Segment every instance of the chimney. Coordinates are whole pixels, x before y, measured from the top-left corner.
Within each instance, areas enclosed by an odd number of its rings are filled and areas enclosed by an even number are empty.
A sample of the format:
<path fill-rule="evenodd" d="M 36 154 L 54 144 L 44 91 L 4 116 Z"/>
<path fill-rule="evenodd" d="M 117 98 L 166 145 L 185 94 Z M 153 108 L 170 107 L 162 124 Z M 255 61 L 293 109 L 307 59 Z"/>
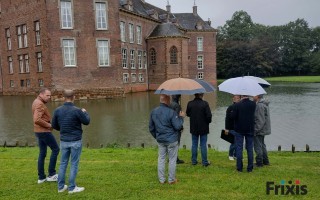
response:
<path fill-rule="evenodd" d="M 211 22 L 210 18 L 208 18 L 208 22 L 209 26 L 211 26 Z"/>
<path fill-rule="evenodd" d="M 197 15 L 197 6 L 195 4 L 193 7 L 193 15 Z"/>
<path fill-rule="evenodd" d="M 168 13 L 171 13 L 171 7 L 169 3 L 169 0 L 167 2 L 167 4 L 166 9 Z"/>

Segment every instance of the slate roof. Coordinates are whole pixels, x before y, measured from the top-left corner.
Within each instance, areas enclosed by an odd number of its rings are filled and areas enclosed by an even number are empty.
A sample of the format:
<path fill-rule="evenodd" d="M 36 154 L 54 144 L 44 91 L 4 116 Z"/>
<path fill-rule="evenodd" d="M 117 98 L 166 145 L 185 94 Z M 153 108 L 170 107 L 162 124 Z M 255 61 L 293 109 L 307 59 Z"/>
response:
<path fill-rule="evenodd" d="M 150 35 L 149 38 L 156 37 L 185 37 L 184 33 L 180 30 L 177 26 L 170 22 L 166 23 L 163 23 L 158 25 L 153 31 Z"/>
<path fill-rule="evenodd" d="M 199 21 L 200 23 L 201 21 L 203 30 L 213 30 L 213 28 L 198 15 L 194 15 L 193 13 L 174 13 L 175 18 L 177 18 L 177 21 L 180 26 L 185 29 L 190 30 L 196 30 L 196 26 Z"/>

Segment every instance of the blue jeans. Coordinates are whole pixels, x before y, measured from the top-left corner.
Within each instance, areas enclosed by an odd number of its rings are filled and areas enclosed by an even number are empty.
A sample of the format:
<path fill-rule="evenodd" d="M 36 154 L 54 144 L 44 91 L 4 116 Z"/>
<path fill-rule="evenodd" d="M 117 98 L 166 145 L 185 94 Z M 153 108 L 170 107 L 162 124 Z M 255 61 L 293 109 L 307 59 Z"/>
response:
<path fill-rule="evenodd" d="M 58 189 L 60 190 L 64 188 L 65 182 L 65 176 L 69 160 L 70 156 L 71 158 L 71 162 L 69 181 L 69 188 L 68 186 L 69 191 L 72 191 L 76 186 L 76 185 L 75 181 L 78 170 L 78 166 L 82 149 L 82 140 L 78 140 L 80 141 L 76 141 L 68 142 L 60 141 L 61 155 L 61 159 L 58 177 Z"/>
<path fill-rule="evenodd" d="M 201 135 L 196 135 L 192 134 L 192 164 L 194 165 L 198 163 L 197 160 L 198 149 L 199 137 L 200 139 L 200 147 L 201 151 L 202 165 L 208 165 L 207 154 L 207 145 L 206 147 L 207 141 L 207 134 Z"/>
<path fill-rule="evenodd" d="M 243 169 L 243 160 L 242 162 L 243 154 L 243 144 L 245 138 L 246 143 L 246 147 L 248 159 L 247 171 L 250 172 L 253 170 L 253 135 L 249 133 L 245 134 L 242 134 L 235 132 L 236 148 L 237 162 L 237 169 L 238 171 L 242 171 Z"/>
<path fill-rule="evenodd" d="M 178 149 L 178 142 L 176 142 L 168 144 L 158 143 L 159 150 L 158 148 L 158 175 L 159 181 L 160 183 L 164 183 L 166 179 L 165 174 L 165 170 L 166 156 L 168 153 L 169 160 L 169 164 L 168 168 L 169 173 L 168 180 L 169 183 L 174 182 L 176 179 L 176 175 L 175 177 L 176 171 L 176 165 Z"/>
<path fill-rule="evenodd" d="M 56 168 L 55 170 L 58 155 L 60 150 L 55 138 L 51 132 L 39 132 L 35 133 L 36 138 L 37 136 L 39 149 L 40 150 L 38 158 L 38 176 L 39 180 L 42 180 L 46 178 L 46 173 L 45 175 L 44 168 L 45 158 L 47 154 L 47 147 L 49 146 L 51 150 L 51 154 L 50 159 L 48 170 L 48 176 L 52 176 L 56 174 Z"/>

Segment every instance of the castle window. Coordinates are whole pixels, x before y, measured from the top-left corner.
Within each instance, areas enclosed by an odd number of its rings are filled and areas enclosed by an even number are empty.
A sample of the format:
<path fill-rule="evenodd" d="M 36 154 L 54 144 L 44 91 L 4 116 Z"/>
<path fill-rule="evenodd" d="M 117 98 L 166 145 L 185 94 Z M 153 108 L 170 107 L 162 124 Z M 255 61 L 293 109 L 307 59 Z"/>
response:
<path fill-rule="evenodd" d="M 106 2 L 96 2 L 95 4 L 96 20 L 96 28 L 99 30 L 106 30 L 108 28 L 107 17 L 107 7 Z"/>
<path fill-rule="evenodd" d="M 28 47 L 27 36 L 27 27 L 24 23 L 24 25 L 17 26 L 17 30 L 18 44 L 18 48 L 21 48 Z"/>
<path fill-rule="evenodd" d="M 131 82 L 136 82 L 136 73 L 131 73 Z"/>
<path fill-rule="evenodd" d="M 142 51 L 140 50 L 139 49 L 137 55 L 138 59 L 137 57 L 138 61 L 138 67 L 139 69 L 143 69 L 142 58 Z"/>
<path fill-rule="evenodd" d="M 24 64 L 23 55 L 19 55 L 18 57 L 19 63 L 19 73 L 24 73 Z"/>
<path fill-rule="evenodd" d="M 204 76 L 203 72 L 198 72 L 197 79 L 203 79 L 204 77 Z"/>
<path fill-rule="evenodd" d="M 30 72 L 29 63 L 29 58 L 28 54 L 26 54 L 24 55 L 24 59 L 25 63 L 24 61 L 25 67 L 25 72 L 28 73 Z"/>
<path fill-rule="evenodd" d="M 199 69 L 203 69 L 203 56 L 202 55 L 198 55 L 197 58 L 197 68 Z"/>
<path fill-rule="evenodd" d="M 124 42 L 126 41 L 126 35 L 125 22 L 121 21 L 120 23 L 120 27 L 121 41 Z"/>
<path fill-rule="evenodd" d="M 122 51 L 122 67 L 125 69 L 127 69 L 127 49 L 123 48 Z"/>
<path fill-rule="evenodd" d="M 36 45 L 40 45 L 41 44 L 40 33 L 40 22 L 39 21 L 35 21 L 34 23 L 35 27 L 35 35 Z"/>
<path fill-rule="evenodd" d="M 128 83 L 129 81 L 129 74 L 127 73 L 123 73 L 123 83 Z"/>
<path fill-rule="evenodd" d="M 130 50 L 130 65 L 131 69 L 135 69 L 136 68 L 135 65 L 135 50 Z"/>
<path fill-rule="evenodd" d="M 130 43 L 134 43 L 134 25 L 131 23 L 129 23 L 129 41 Z"/>
<path fill-rule="evenodd" d="M 5 28 L 6 39 L 7 43 L 7 47 L 9 51 L 10 50 L 12 49 L 11 42 L 11 35 L 10 30 L 8 27 L 6 30 Z"/>
<path fill-rule="evenodd" d="M 177 64 L 178 63 L 177 58 L 177 49 L 174 45 L 172 48 L 171 46 L 170 53 L 170 64 Z"/>
<path fill-rule="evenodd" d="M 43 87 L 44 86 L 44 82 L 43 79 L 38 79 L 38 83 L 39 87 Z"/>
<path fill-rule="evenodd" d="M 37 52 L 36 54 L 37 62 L 37 72 L 43 72 L 42 59 L 42 53 L 41 52 Z"/>
<path fill-rule="evenodd" d="M 10 80 L 10 87 L 14 87 L 14 80 Z"/>
<path fill-rule="evenodd" d="M 156 63 L 156 52 L 154 48 L 151 48 L 150 51 L 150 61 L 152 65 L 155 65 Z"/>
<path fill-rule="evenodd" d="M 60 3 L 60 16 L 61 28 L 64 29 L 72 29 L 73 27 L 73 17 L 72 8 L 72 4 L 71 0 L 61 0 Z"/>
<path fill-rule="evenodd" d="M 203 37 L 198 37 L 197 40 L 197 51 L 203 51 Z"/>
<path fill-rule="evenodd" d="M 13 74 L 14 73 L 13 68 L 13 63 L 12 58 L 10 55 L 8 58 L 9 72 L 9 74 Z"/>
<path fill-rule="evenodd" d="M 64 60 L 64 66 L 67 67 L 75 67 L 76 65 L 76 55 L 75 40 L 73 39 L 62 39 L 63 56 Z"/>
<path fill-rule="evenodd" d="M 137 26 L 136 28 L 137 34 L 137 44 L 141 44 L 142 42 L 142 31 L 141 26 Z"/>
<path fill-rule="evenodd" d="M 109 41 L 107 40 L 98 40 L 97 43 L 98 56 L 99 64 L 100 68 L 102 66 L 110 66 L 109 59 L 110 55 L 109 50 Z"/>
<path fill-rule="evenodd" d="M 139 73 L 139 82 L 144 82 L 144 78 L 143 73 Z"/>

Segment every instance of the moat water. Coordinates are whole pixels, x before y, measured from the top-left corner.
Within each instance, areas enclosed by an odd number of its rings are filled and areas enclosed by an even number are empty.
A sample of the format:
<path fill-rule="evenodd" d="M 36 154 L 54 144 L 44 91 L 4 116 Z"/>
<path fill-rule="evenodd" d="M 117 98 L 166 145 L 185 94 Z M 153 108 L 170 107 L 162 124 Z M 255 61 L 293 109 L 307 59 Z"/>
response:
<path fill-rule="evenodd" d="M 307 143 L 312 151 L 320 151 L 320 108 L 319 104 L 320 94 L 320 83 L 273 83 L 271 87 L 267 89 L 268 95 L 265 96 L 270 102 L 270 107 L 272 134 L 265 138 L 269 150 L 277 150 L 279 145 L 285 150 L 290 151 L 293 144 L 298 151 L 305 150 Z M 115 144 L 127 146 L 129 142 L 131 147 L 140 147 L 142 143 L 146 147 L 157 145 L 148 130 L 149 114 L 153 108 L 159 105 L 159 96 L 149 92 L 143 92 L 141 93 L 127 94 L 126 98 L 116 99 L 108 99 L 77 101 L 75 102 L 76 106 L 85 108 L 89 113 L 91 117 L 91 124 L 84 127 L 83 141 L 85 145 L 89 144 L 89 147 L 94 148 Z M 6 145 L 14 145 L 17 143 L 22 146 L 26 144 L 33 146 L 37 144 L 33 131 L 31 109 L 31 104 L 35 97 L 29 96 L 0 96 L 0 146 Z M 213 115 L 213 121 L 210 125 L 210 133 L 208 137 L 208 144 L 217 150 L 224 151 L 228 150 L 229 144 L 220 138 L 220 130 L 224 128 L 225 111 L 231 102 L 231 95 L 221 92 L 216 91 L 205 95 L 204 99 L 209 102 Z M 185 144 L 187 148 L 191 148 L 191 136 L 189 132 L 189 118 L 185 117 L 184 128 L 181 140 L 181 147 Z M 182 109 L 185 110 L 188 101 L 193 99 L 193 96 L 182 96 Z M 47 105 L 52 114 L 54 109 L 62 104 L 62 102 L 50 102 Z M 57 140 L 59 140 L 59 133 L 54 131 Z"/>

